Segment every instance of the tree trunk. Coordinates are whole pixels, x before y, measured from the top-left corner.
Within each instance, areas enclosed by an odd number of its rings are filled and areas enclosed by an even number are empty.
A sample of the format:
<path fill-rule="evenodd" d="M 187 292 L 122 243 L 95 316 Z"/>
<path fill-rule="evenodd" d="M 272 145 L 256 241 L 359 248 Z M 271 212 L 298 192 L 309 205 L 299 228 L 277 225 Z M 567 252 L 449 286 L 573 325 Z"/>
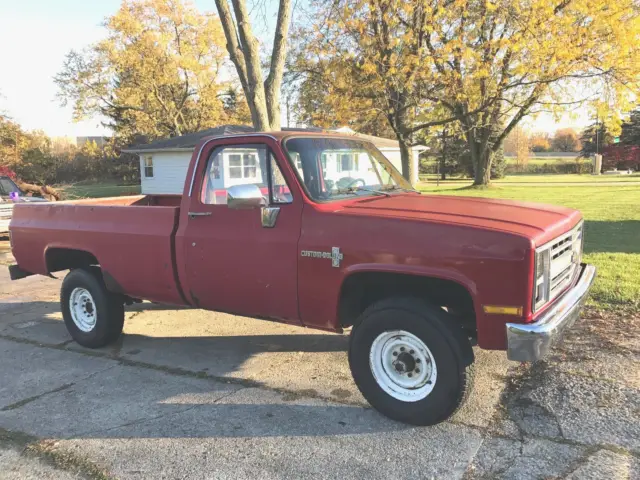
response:
<path fill-rule="evenodd" d="M 266 102 L 271 129 L 279 131 L 281 128 L 281 117 L 280 94 L 286 56 L 286 48 L 289 26 L 291 22 L 291 12 L 292 4 L 291 0 L 280 0 L 275 34 L 274 39 L 269 73 L 265 81 L 264 85 L 266 96 Z"/>
<path fill-rule="evenodd" d="M 398 139 L 401 157 L 402 174 L 404 178 L 408 180 L 412 187 L 416 185 L 417 181 L 415 174 L 415 170 L 413 167 L 413 155 L 412 148 L 408 145 L 407 141 L 403 137 L 399 137 Z"/>
<path fill-rule="evenodd" d="M 490 150 L 485 151 L 480 153 L 477 158 L 477 162 L 475 165 L 475 177 L 473 185 L 476 186 L 486 186 L 490 184 L 491 166 L 492 156 Z"/>
<path fill-rule="evenodd" d="M 267 78 L 263 83 L 262 67 L 260 59 L 259 43 L 252 31 L 247 7 L 246 0 L 231 0 L 235 21 L 228 4 L 228 0 L 215 0 L 216 5 L 227 43 L 227 50 L 239 76 L 250 110 L 253 124 L 256 131 L 281 130 L 280 107 L 280 92 L 286 55 L 286 44 L 291 17 L 291 0 L 280 0 L 278 15 L 269 71 Z"/>
<path fill-rule="evenodd" d="M 271 127 L 264 89 L 261 83 L 256 85 L 247 98 L 252 118 L 253 125 L 256 131 L 270 131 Z M 247 70 L 251 70 L 249 66 Z"/>

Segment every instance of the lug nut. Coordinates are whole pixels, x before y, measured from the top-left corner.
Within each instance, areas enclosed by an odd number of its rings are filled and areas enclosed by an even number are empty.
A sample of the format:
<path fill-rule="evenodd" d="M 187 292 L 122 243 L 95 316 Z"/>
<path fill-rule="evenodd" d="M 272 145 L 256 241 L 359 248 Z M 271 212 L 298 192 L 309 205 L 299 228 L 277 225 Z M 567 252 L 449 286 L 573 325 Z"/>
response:
<path fill-rule="evenodd" d="M 420 371 L 417 367 L 415 370 L 415 373 L 420 373 Z"/>
<path fill-rule="evenodd" d="M 418 357 L 415 361 L 417 362 L 415 363 L 421 363 L 421 359 L 419 358 Z"/>
<path fill-rule="evenodd" d="M 412 377 L 414 375 L 412 373 L 408 373 L 408 377 Z"/>
<path fill-rule="evenodd" d="M 398 352 L 395 352 L 394 350 L 393 355 L 394 356 L 398 356 Z"/>
<path fill-rule="evenodd" d="M 404 346 L 403 348 L 402 346 L 400 349 L 401 352 L 404 352 L 405 350 Z"/>
<path fill-rule="evenodd" d="M 409 350 L 411 351 L 408 353 L 413 354 L 415 353 L 414 350 Z"/>

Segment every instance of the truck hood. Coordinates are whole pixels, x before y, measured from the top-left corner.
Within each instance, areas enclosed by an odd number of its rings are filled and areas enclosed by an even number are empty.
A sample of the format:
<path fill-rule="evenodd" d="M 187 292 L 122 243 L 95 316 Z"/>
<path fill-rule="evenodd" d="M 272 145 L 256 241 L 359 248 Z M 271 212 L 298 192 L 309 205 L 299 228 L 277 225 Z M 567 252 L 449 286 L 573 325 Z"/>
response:
<path fill-rule="evenodd" d="M 397 194 L 387 197 L 377 197 L 369 198 L 345 205 L 343 213 L 348 214 L 399 218 L 443 224 L 461 225 L 497 231 L 502 231 L 530 238 L 539 246 L 567 231 L 580 221 L 581 215 L 579 211 L 564 207 L 526 202 L 468 197 L 433 195 Z"/>

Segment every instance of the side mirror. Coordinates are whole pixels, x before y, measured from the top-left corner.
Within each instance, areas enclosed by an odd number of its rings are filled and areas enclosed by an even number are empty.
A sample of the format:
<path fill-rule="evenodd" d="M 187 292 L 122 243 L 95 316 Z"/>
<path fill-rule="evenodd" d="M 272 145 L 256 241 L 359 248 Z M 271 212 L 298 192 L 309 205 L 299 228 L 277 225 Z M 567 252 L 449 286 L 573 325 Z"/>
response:
<path fill-rule="evenodd" d="M 233 209 L 245 209 L 258 208 L 265 205 L 265 200 L 259 187 L 253 184 L 247 184 L 243 185 L 238 185 L 232 186 L 227 189 L 227 207 Z"/>

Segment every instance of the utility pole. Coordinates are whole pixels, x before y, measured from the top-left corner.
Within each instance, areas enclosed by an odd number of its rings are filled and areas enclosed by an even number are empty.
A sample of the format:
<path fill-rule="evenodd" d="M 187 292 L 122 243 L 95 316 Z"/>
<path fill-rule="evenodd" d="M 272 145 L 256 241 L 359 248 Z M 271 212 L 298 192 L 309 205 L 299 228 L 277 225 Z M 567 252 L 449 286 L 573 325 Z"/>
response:
<path fill-rule="evenodd" d="M 599 154 L 599 114 L 597 114 L 596 121 L 596 154 Z"/>
<path fill-rule="evenodd" d="M 439 188 L 439 183 L 441 175 L 440 168 L 442 162 L 442 167 L 444 168 L 446 164 L 446 145 L 447 133 L 447 129 L 448 128 L 444 127 L 442 133 L 442 153 L 441 158 L 442 159 L 437 162 L 437 185 Z"/>

